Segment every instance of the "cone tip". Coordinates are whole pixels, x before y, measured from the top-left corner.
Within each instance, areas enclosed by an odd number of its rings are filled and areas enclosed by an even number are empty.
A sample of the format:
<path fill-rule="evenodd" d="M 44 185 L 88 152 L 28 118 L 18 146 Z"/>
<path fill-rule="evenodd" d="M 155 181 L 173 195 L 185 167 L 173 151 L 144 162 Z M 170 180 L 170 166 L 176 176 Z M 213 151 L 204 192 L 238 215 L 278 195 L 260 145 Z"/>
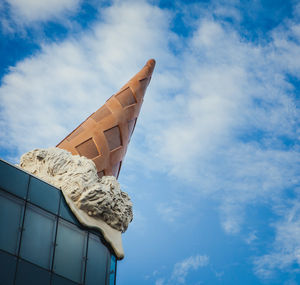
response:
<path fill-rule="evenodd" d="M 154 59 L 149 59 L 151 60 L 148 60 L 144 68 L 145 72 L 146 70 L 146 74 L 147 78 L 149 76 L 151 77 L 152 74 L 155 66 L 155 62 L 156 63 Z"/>
<path fill-rule="evenodd" d="M 146 65 L 150 67 L 154 67 L 156 63 L 155 59 L 151 59 L 147 61 Z"/>

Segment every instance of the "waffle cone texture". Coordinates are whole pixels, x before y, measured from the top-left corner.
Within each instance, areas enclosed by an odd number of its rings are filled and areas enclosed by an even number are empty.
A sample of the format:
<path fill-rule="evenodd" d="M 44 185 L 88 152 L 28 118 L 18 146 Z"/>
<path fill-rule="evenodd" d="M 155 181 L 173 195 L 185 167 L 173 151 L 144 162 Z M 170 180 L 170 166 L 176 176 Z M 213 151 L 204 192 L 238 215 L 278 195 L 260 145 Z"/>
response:
<path fill-rule="evenodd" d="M 135 127 L 140 110 L 142 105 L 145 92 L 151 78 L 155 65 L 155 60 L 151 59 L 146 64 L 132 79 L 120 89 L 120 91 L 109 98 L 104 105 L 91 115 L 64 139 L 56 146 L 70 152 L 74 155 L 84 156 L 90 159 L 95 163 L 99 177 L 106 175 L 114 176 L 118 178 L 124 157 L 126 153 L 129 142 Z"/>

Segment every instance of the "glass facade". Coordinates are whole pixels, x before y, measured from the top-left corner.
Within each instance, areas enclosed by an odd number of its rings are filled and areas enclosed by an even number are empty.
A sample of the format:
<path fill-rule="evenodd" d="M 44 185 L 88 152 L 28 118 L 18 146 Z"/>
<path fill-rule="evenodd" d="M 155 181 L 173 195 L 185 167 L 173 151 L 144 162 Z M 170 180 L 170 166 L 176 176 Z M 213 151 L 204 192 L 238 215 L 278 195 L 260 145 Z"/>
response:
<path fill-rule="evenodd" d="M 115 285 L 117 260 L 110 247 L 104 240 L 100 233 L 81 226 L 68 207 L 60 190 L 1 160 L 0 161 L 0 285 L 8 285 L 12 284 L 23 285 L 32 284 L 74 285 L 78 284 L 93 285 Z"/>

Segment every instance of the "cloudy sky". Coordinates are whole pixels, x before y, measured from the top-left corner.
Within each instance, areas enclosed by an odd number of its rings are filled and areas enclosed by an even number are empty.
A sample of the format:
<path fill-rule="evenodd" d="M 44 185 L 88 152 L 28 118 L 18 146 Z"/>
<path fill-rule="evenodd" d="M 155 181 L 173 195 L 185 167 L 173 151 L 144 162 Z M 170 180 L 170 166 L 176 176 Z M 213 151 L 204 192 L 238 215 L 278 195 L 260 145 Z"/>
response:
<path fill-rule="evenodd" d="M 119 179 L 123 189 L 129 193 L 134 203 L 134 220 L 123 236 L 125 259 L 118 263 L 117 284 L 189 285 L 210 284 L 300 284 L 300 222 L 299 153 L 300 45 L 300 3 L 296 1 L 255 0 L 251 1 L 193 1 L 123 0 L 108 1 L 90 0 L 1 0 L 0 5 L 0 157 L 16 164 L 21 154 L 35 148 L 46 148 L 55 145 L 88 116 L 97 109 L 151 58 L 155 58 L 157 63 Z"/>

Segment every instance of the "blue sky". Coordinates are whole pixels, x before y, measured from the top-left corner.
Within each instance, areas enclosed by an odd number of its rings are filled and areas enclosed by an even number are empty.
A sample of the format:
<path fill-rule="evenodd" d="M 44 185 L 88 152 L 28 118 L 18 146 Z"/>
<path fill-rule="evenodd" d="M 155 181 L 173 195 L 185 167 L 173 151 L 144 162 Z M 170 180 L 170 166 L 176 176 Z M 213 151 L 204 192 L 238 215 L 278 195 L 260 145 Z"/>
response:
<path fill-rule="evenodd" d="M 54 146 L 89 115 L 99 107 L 151 58 L 155 58 L 157 63 L 119 179 L 123 189 L 129 193 L 134 203 L 134 219 L 123 237 L 126 258 L 118 264 L 118 284 L 152 284 L 156 285 L 185 284 L 300 284 L 299 115 L 300 65 L 300 4 L 296 1 L 164 1 L 124 0 L 120 1 L 72 0 L 2 0 L 0 4 L 0 52 L 0 157 L 16 164 L 21 154 L 33 149 Z"/>

